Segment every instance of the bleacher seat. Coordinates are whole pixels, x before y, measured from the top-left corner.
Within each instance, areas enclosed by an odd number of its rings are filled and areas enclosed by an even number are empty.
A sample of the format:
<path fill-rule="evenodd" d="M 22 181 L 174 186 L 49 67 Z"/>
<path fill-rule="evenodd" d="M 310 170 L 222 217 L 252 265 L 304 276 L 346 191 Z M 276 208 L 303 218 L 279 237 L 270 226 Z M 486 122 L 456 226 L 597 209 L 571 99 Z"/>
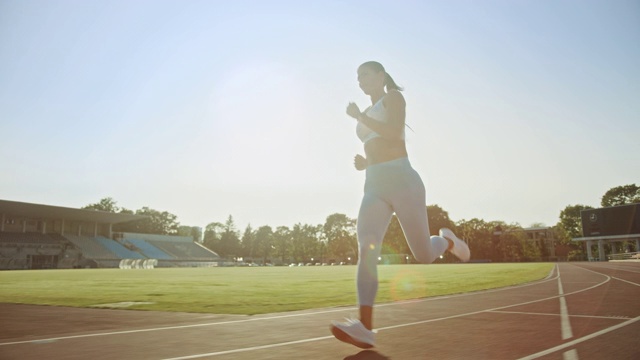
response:
<path fill-rule="evenodd" d="M 149 258 L 163 260 L 171 260 L 175 259 L 173 256 L 169 255 L 156 247 L 154 245 L 150 244 L 144 240 L 138 239 L 126 239 L 131 243 L 139 249 L 143 254 Z"/>
<path fill-rule="evenodd" d="M 82 251 L 84 257 L 94 259 L 115 259 L 119 257 L 116 254 L 104 246 L 93 237 L 88 237 L 69 235 L 65 235 L 65 238 L 72 242 L 72 243 Z"/>
<path fill-rule="evenodd" d="M 139 253 L 128 249 L 118 242 L 104 237 L 96 237 L 95 239 L 101 244 L 111 251 L 116 254 L 118 258 L 123 259 L 145 259 L 145 257 Z"/>
<path fill-rule="evenodd" d="M 176 258 L 182 260 L 191 260 L 208 261 L 217 260 L 218 258 L 215 253 L 211 252 L 192 242 L 177 242 L 153 240 L 148 240 L 148 242 L 155 246 L 172 255 Z"/>

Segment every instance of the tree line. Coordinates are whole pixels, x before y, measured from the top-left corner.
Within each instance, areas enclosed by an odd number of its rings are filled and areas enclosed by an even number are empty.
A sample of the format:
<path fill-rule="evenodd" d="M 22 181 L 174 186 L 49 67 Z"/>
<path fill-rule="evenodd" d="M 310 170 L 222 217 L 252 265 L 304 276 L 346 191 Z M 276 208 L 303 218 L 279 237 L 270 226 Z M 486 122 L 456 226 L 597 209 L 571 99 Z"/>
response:
<path fill-rule="evenodd" d="M 120 208 L 112 198 L 104 198 L 97 203 L 88 205 L 84 208 L 104 211 L 149 216 L 146 219 L 114 225 L 114 231 L 186 236 L 190 236 L 229 261 L 240 261 L 264 264 L 357 262 L 356 219 L 338 213 L 329 215 L 323 224 L 314 225 L 297 223 L 291 227 L 283 226 L 273 227 L 266 225 L 255 228 L 249 225 L 242 231 L 237 228 L 231 215 L 223 222 L 211 222 L 204 228 L 204 233 L 197 227 L 179 225 L 177 215 L 144 207 L 136 211 Z M 538 242 L 530 241 L 523 227 L 516 223 L 508 224 L 503 221 L 487 221 L 476 218 L 454 222 L 445 210 L 437 205 L 428 205 L 427 210 L 431 234 L 437 234 L 440 228 L 449 227 L 468 243 L 472 251 L 472 259 L 491 261 L 532 261 L 549 260 L 548 245 L 544 241 Z M 593 208 L 585 204 L 567 205 L 560 213 L 558 222 L 550 227 L 555 243 L 555 253 L 558 258 L 584 260 L 585 249 L 570 240 L 582 236 L 580 211 Z M 412 256 L 397 218 L 393 216 L 383 242 L 382 255 L 394 255 L 403 262 L 413 262 Z M 640 187 L 634 184 L 611 188 L 602 196 L 600 205 L 604 207 L 635 203 L 640 203 Z M 457 261 L 447 253 L 438 261 L 451 262 Z M 542 224 L 532 224 L 531 227 L 546 227 Z"/>

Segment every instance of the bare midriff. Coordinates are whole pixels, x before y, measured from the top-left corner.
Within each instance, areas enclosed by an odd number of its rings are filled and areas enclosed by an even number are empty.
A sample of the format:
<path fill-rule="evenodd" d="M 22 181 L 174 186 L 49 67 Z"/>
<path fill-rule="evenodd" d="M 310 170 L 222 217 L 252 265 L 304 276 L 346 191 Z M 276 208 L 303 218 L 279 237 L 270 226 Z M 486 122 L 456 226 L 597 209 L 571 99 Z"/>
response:
<path fill-rule="evenodd" d="M 404 140 L 396 139 L 389 139 L 382 137 L 377 137 L 366 142 L 364 146 L 368 164 L 371 165 L 394 160 L 400 158 L 404 158 L 408 156 Z"/>

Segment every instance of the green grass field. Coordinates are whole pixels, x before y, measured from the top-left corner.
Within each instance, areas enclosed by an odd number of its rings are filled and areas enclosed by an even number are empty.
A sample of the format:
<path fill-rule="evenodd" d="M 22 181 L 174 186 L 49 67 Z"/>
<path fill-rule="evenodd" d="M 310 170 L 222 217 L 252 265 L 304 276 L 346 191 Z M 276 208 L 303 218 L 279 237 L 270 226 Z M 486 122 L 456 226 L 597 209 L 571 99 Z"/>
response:
<path fill-rule="evenodd" d="M 313 267 L 167 268 L 148 270 L 128 270 L 112 269 L 4 271 L 0 273 L 0 302 L 87 307 L 124 302 L 147 302 L 152 304 L 141 304 L 128 307 L 129 309 L 228 314 L 258 314 L 355 304 L 355 266 Z M 515 264 L 453 264 L 431 265 L 387 265 L 378 267 L 380 284 L 377 303 L 467 292 L 509 286 L 538 280 L 547 276 L 553 267 L 552 263 L 519 263 Z"/>

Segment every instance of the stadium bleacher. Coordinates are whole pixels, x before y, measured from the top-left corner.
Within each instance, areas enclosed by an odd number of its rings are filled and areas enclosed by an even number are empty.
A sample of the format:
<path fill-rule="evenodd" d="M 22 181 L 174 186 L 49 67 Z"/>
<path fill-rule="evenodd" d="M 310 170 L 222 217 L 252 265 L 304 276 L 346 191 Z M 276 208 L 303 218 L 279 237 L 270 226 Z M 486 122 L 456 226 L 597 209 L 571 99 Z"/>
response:
<path fill-rule="evenodd" d="M 161 260 L 176 260 L 173 256 L 169 255 L 161 250 L 155 246 L 141 239 L 135 239 L 131 238 L 126 240 L 139 249 L 143 254 L 149 258 Z"/>
<path fill-rule="evenodd" d="M 148 234 L 122 233 L 122 237 L 124 241 L 130 241 L 134 244 L 138 241 L 143 241 L 171 257 L 172 261 L 195 262 L 217 262 L 221 258 L 214 252 L 193 241 L 192 237 Z M 143 253 L 145 252 L 144 248 L 140 247 Z M 159 261 L 163 259 L 158 257 Z"/>
<path fill-rule="evenodd" d="M 139 253 L 128 249 L 124 246 L 118 242 L 104 237 L 99 236 L 94 239 L 102 245 L 114 253 L 118 258 L 123 259 L 145 259 L 146 257 Z"/>
<path fill-rule="evenodd" d="M 123 233 L 114 240 L 103 236 L 93 236 L 50 233 L 45 234 L 33 232 L 0 232 L 0 269 L 57 268 L 110 267 L 118 267 L 121 261 L 153 261 L 160 267 L 189 266 L 216 266 L 221 259 L 216 253 L 193 241 L 188 237 L 146 234 Z"/>
<path fill-rule="evenodd" d="M 65 235 L 64 237 L 74 244 L 78 248 L 82 251 L 84 257 L 94 259 L 115 259 L 119 257 L 115 253 L 104 246 L 99 242 L 95 239 L 91 237 L 87 237 L 70 235 Z"/>
<path fill-rule="evenodd" d="M 215 255 L 210 251 L 203 248 L 194 243 L 171 242 L 167 241 L 159 241 L 149 241 L 150 243 L 166 252 L 172 254 L 176 259 L 205 261 L 216 259 Z"/>
<path fill-rule="evenodd" d="M 61 261 L 64 260 L 62 266 L 69 266 L 66 261 L 69 257 L 74 255 L 73 250 L 73 246 L 66 240 L 53 236 L 36 232 L 0 232 L 0 269 L 44 269 L 57 268 Z"/>
<path fill-rule="evenodd" d="M 61 268 L 109 267 L 118 267 L 124 261 L 154 261 L 155 267 L 199 267 L 217 266 L 220 258 L 217 254 L 194 242 L 187 237 L 145 234 L 126 234 L 126 238 L 121 236 L 113 240 L 103 236 L 91 236 L 31 233 L 0 232 L 0 269 Z"/>
<path fill-rule="evenodd" d="M 221 258 L 217 254 L 194 242 L 193 237 L 185 236 L 150 234 L 122 233 L 113 231 L 113 225 L 148 219 L 149 216 L 118 213 L 85 208 L 80 209 L 50 205 L 29 203 L 0 199 L 0 270 L 24 269 L 79 268 L 116 268 L 123 264 L 143 264 L 142 268 L 161 267 L 184 267 L 217 266 Z"/>

